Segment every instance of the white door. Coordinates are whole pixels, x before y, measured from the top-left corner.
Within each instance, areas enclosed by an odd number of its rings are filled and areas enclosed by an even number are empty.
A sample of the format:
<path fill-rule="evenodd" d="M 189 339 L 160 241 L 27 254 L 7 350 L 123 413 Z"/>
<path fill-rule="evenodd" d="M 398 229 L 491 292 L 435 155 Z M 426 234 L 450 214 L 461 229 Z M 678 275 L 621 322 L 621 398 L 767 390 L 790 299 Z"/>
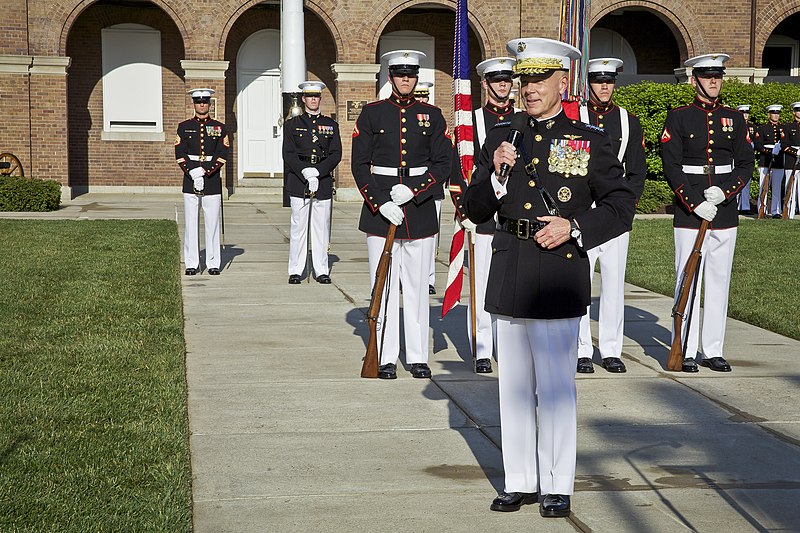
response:
<path fill-rule="evenodd" d="M 245 85 L 240 94 L 239 134 L 241 151 L 240 178 L 253 177 L 269 177 L 282 172 L 283 165 L 281 152 L 282 144 L 282 128 L 278 126 L 281 97 L 279 75 L 258 75 L 241 73 L 240 78 Z"/>
<path fill-rule="evenodd" d="M 283 171 L 282 151 L 282 129 L 278 124 L 282 107 L 282 97 L 280 87 L 280 33 L 276 30 L 260 30 L 249 36 L 242 45 L 237 56 L 237 108 L 238 124 L 237 128 L 238 140 L 238 179 L 274 177 L 281 176 Z"/>

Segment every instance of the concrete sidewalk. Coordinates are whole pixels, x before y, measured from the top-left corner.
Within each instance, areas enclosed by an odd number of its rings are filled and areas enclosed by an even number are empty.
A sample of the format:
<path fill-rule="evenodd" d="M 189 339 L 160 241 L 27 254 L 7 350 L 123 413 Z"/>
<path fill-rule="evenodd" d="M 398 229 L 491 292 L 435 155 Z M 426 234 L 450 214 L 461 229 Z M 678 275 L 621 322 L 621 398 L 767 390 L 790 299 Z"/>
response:
<path fill-rule="evenodd" d="M 797 406 L 800 377 L 800 342 L 729 319 L 725 353 L 735 371 L 721 375 L 704 368 L 696 375 L 663 372 L 668 351 L 671 299 L 633 286 L 626 287 L 625 360 L 629 372 L 613 376 L 597 366 L 595 374 L 579 377 L 578 467 L 572 517 L 565 519 L 542 519 L 535 504 L 515 513 L 492 513 L 487 507 L 503 483 L 496 373 L 484 377 L 471 372 L 463 305 L 439 320 L 451 228 L 445 223 L 437 266 L 437 294 L 431 298 L 431 380 L 415 380 L 401 367 L 394 382 L 358 378 L 368 330 L 364 319 L 370 296 L 365 238 L 356 228 L 360 204 L 335 204 L 331 255 L 333 285 L 287 285 L 288 212 L 274 199 L 245 198 L 225 202 L 226 229 L 222 276 L 183 277 L 195 530 L 199 532 L 244 531 L 408 532 L 517 531 L 799 531 L 800 523 L 800 413 Z M 177 218 L 182 232 L 181 195 L 162 197 L 138 195 L 85 195 L 43 218 Z"/>

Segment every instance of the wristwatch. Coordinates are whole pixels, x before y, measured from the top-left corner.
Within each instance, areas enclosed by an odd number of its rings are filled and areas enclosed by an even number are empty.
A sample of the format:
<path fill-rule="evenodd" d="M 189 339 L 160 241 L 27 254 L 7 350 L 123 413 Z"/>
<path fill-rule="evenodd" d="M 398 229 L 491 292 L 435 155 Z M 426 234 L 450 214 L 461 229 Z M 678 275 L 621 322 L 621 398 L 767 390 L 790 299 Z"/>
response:
<path fill-rule="evenodd" d="M 581 231 L 575 219 L 571 219 L 570 222 L 570 237 L 576 240 L 577 242 L 581 237 Z"/>

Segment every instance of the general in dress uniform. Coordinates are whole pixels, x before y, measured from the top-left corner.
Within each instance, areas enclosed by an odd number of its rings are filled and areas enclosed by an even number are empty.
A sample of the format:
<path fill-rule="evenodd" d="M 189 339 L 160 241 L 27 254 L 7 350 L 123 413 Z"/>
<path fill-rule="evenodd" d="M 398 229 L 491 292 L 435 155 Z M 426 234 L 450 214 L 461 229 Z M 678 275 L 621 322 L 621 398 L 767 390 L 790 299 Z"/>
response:
<path fill-rule="evenodd" d="M 749 179 L 738 195 L 738 209 L 740 214 L 752 214 L 750 199 L 750 181 Z M 750 121 L 750 112 L 751 106 L 748 104 L 737 105 L 736 109 L 742 113 L 748 127 L 749 138 L 751 142 L 751 146 L 754 146 L 755 132 L 756 125 Z"/>
<path fill-rule="evenodd" d="M 782 144 L 782 149 L 785 154 L 785 163 L 786 173 L 785 175 L 786 191 L 783 196 L 789 195 L 789 201 L 787 206 L 788 214 L 788 218 L 794 219 L 798 208 L 798 194 L 800 194 L 800 163 L 798 163 L 800 148 L 800 102 L 792 103 L 793 121 L 782 126 L 783 137 Z M 792 180 L 792 174 L 794 174 L 794 180 Z"/>
<path fill-rule="evenodd" d="M 175 141 L 176 162 L 184 173 L 183 186 L 185 227 L 184 232 L 184 261 L 186 275 L 195 275 L 200 271 L 199 258 L 199 209 L 202 204 L 205 233 L 206 266 L 210 275 L 219 275 L 221 258 L 220 235 L 220 220 L 222 185 L 221 170 L 226 161 L 230 145 L 225 125 L 209 116 L 210 100 L 215 91 L 211 89 L 195 89 L 188 92 L 192 98 L 195 113 L 194 117 L 179 124 Z"/>
<path fill-rule="evenodd" d="M 675 246 L 676 299 L 683 269 L 691 252 L 702 220 L 711 222 L 704 240 L 696 287 L 704 287 L 704 310 L 702 322 L 701 364 L 717 371 L 730 371 L 731 367 L 723 356 L 729 285 L 738 223 L 737 195 L 753 173 L 754 155 L 750 144 L 747 125 L 741 113 L 720 104 L 719 97 L 723 82 L 724 62 L 730 57 L 725 54 L 707 54 L 688 59 L 684 64 L 693 68 L 691 82 L 696 91 L 695 99 L 690 105 L 674 109 L 668 114 L 661 138 L 662 157 L 665 176 L 675 193 L 674 238 Z M 696 357 L 701 323 L 699 312 L 701 298 L 690 296 L 692 320 L 687 335 L 683 372 L 698 372 Z"/>
<path fill-rule="evenodd" d="M 784 158 L 781 149 L 781 141 L 783 134 L 782 127 L 779 121 L 781 111 L 783 106 L 779 104 L 774 104 L 766 107 L 768 114 L 768 122 L 756 128 L 754 143 L 755 149 L 760 155 L 758 162 L 759 180 L 759 201 L 761 201 L 764 184 L 764 178 L 769 170 L 770 174 L 768 185 L 771 189 L 772 195 L 771 203 L 765 206 L 764 211 L 776 218 L 780 218 L 782 206 L 781 202 L 782 198 L 781 194 L 782 182 L 784 175 Z"/>
<path fill-rule="evenodd" d="M 623 65 L 623 61 L 616 58 L 599 58 L 588 61 L 589 103 L 580 107 L 580 116 L 582 121 L 604 129 L 609 135 L 613 148 L 625 171 L 625 176 L 638 201 L 643 191 L 647 170 L 642 128 L 639 118 L 613 103 L 613 95 L 618 71 Z M 594 275 L 595 264 L 599 259 L 601 286 L 599 304 L 598 329 L 598 346 L 603 366 L 608 372 L 619 373 L 627 372 L 621 359 L 624 324 L 624 293 L 625 275 L 630 232 L 624 233 L 588 251 L 590 276 Z M 587 314 L 581 317 L 577 372 L 582 373 L 593 373 L 593 348 L 588 309 Z"/>
<path fill-rule="evenodd" d="M 289 257 L 288 264 L 289 284 L 299 284 L 306 265 L 307 241 L 310 232 L 313 270 L 318 283 L 331 284 L 328 250 L 331 217 L 333 182 L 333 171 L 341 160 L 342 148 L 338 122 L 320 113 L 322 91 L 327 85 L 317 81 L 307 81 L 299 84 L 305 112 L 286 121 L 284 125 L 283 158 L 287 172 L 286 187 L 290 198 L 291 214 Z"/>
<path fill-rule="evenodd" d="M 474 243 L 475 257 L 469 260 L 474 263 L 475 273 L 476 343 L 476 372 L 481 373 L 492 373 L 491 359 L 494 345 L 491 314 L 485 309 L 485 296 L 492 251 L 491 245 L 496 225 L 494 218 L 478 225 L 468 218 L 464 209 L 462 195 L 468 184 L 463 177 L 460 158 L 456 157 L 451 175 L 450 194 L 460 223 Z M 498 57 L 485 60 L 476 66 L 476 71 L 482 79 L 481 83 L 487 94 L 487 103 L 473 112 L 473 154 L 479 154 L 489 131 L 500 122 L 508 122 L 513 114 L 519 110 L 514 108 L 510 99 L 513 82 L 513 67 L 516 59 L 509 57 Z M 467 329 L 470 342 L 472 341 L 471 308 L 467 314 Z"/>
<path fill-rule="evenodd" d="M 396 377 L 396 364 L 400 349 L 399 306 L 399 289 L 402 284 L 406 360 L 414 377 L 429 378 L 431 374 L 428 364 L 429 306 L 428 284 L 430 263 L 439 226 L 434 197 L 448 177 L 451 167 L 452 145 L 441 109 L 414 99 L 413 90 L 417 82 L 420 60 L 426 56 L 421 51 L 399 50 L 383 54 L 382 59 L 387 61 L 392 92 L 390 97 L 364 106 L 354 128 L 352 144 L 352 173 L 364 200 L 358 228 L 367 235 L 370 276 L 373 283 L 390 224 L 397 226 L 393 249 L 386 306 L 382 305 L 378 321 L 382 328 L 383 343 L 380 355 L 379 378 L 392 379 Z"/>
<path fill-rule="evenodd" d="M 430 91 L 433 87 L 433 83 L 429 82 L 419 81 L 414 90 L 414 97 L 422 103 L 428 103 L 430 98 Z M 441 221 L 441 205 L 444 198 L 444 184 L 437 184 L 435 188 L 435 192 L 433 197 L 435 202 L 437 213 L 437 220 Z M 431 295 L 436 293 L 435 286 L 435 262 L 437 250 L 436 247 L 431 257 L 428 282 L 429 286 L 428 291 Z M 437 247 L 438 245 L 438 235 L 437 237 Z"/>
<path fill-rule="evenodd" d="M 466 216 L 479 225 L 497 217 L 485 302 L 495 324 L 505 490 L 490 504 L 493 511 L 516 511 L 524 504 L 536 503 L 541 495 L 540 514 L 546 517 L 568 517 L 576 464 L 576 395 L 575 378 L 580 317 L 585 314 L 590 300 L 590 274 L 586 251 L 631 229 L 635 201 L 609 137 L 602 129 L 568 118 L 561 107 L 561 95 L 567 87 L 567 71 L 580 52 L 570 45 L 548 39 L 526 38 L 509 41 L 508 51 L 516 55 L 515 74 L 520 76 L 520 103 L 526 109 L 491 129 L 478 157 L 475 173 L 462 198 Z M 507 139 L 520 138 L 517 150 Z"/>

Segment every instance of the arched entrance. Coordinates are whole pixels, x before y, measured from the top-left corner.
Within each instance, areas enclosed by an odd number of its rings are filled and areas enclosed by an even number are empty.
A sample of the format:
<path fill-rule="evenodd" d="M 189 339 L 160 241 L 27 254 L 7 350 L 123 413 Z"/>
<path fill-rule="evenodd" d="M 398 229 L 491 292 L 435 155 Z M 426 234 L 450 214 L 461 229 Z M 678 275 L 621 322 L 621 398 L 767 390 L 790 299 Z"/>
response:
<path fill-rule="evenodd" d="M 800 13 L 795 13 L 782 21 L 774 30 L 766 42 L 763 52 L 761 67 L 769 69 L 766 81 L 796 82 L 797 80 L 788 78 L 800 76 Z"/>
<path fill-rule="evenodd" d="M 278 30 L 264 29 L 255 32 L 244 41 L 237 55 L 236 68 L 238 132 L 238 174 L 237 178 L 240 182 L 249 177 L 272 177 L 284 171 L 281 152 L 282 142 L 282 129 L 278 122 L 281 117 L 280 56 L 280 34 Z"/>

